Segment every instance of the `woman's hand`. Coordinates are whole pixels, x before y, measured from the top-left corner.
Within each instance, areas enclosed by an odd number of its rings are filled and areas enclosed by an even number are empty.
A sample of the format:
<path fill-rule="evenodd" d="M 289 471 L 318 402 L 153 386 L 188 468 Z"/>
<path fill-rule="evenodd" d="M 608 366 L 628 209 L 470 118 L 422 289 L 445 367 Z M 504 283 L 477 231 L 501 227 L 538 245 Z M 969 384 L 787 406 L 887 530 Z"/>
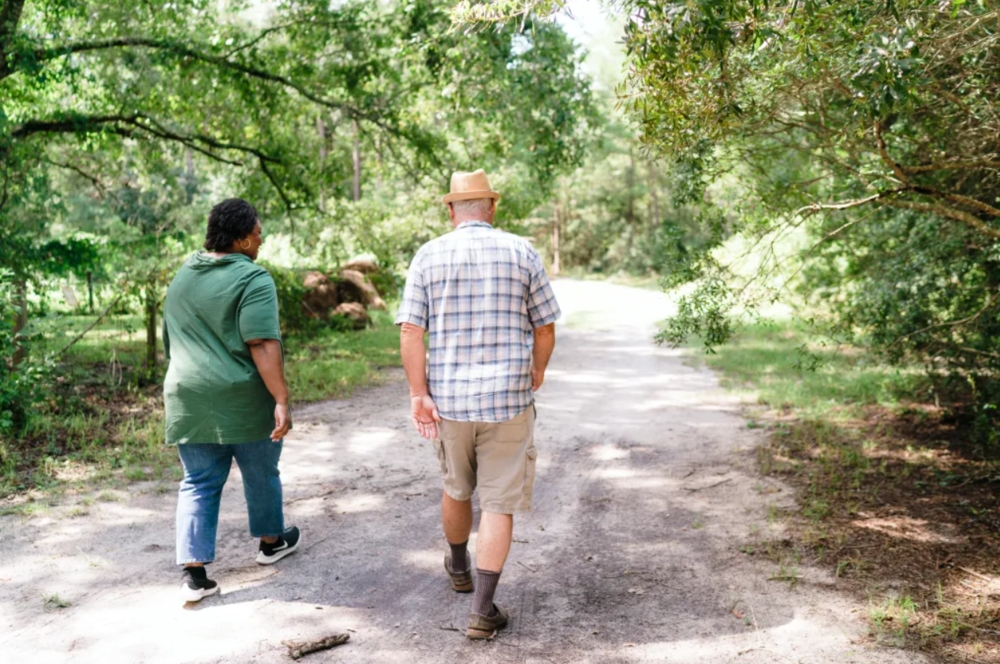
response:
<path fill-rule="evenodd" d="M 291 422 L 290 413 L 288 405 L 278 403 L 274 411 L 276 427 L 271 433 L 270 437 L 273 442 L 278 442 L 286 435 L 289 430 Z"/>
<path fill-rule="evenodd" d="M 275 417 L 275 427 L 270 436 L 273 442 L 279 442 L 287 433 L 291 426 L 291 421 L 289 409 L 289 395 L 283 368 L 283 352 L 280 340 L 270 339 L 255 339 L 246 342 L 249 347 L 253 361 L 267 388 L 277 403 L 274 413 Z"/>
<path fill-rule="evenodd" d="M 422 437 L 429 439 L 436 439 L 438 436 L 438 430 L 437 423 L 441 421 L 436 405 L 430 396 L 415 396 L 411 398 L 411 414 L 415 427 Z"/>

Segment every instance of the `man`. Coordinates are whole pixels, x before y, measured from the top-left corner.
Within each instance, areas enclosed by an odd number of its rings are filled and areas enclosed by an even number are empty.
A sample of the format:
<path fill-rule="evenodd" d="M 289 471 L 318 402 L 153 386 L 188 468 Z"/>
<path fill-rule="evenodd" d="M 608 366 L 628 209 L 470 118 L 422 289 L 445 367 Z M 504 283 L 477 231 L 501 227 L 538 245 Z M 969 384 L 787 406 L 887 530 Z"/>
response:
<path fill-rule="evenodd" d="M 467 545 L 473 521 L 471 497 L 477 487 L 482 515 L 477 543 L 477 575 L 467 635 L 470 639 L 490 638 L 507 625 L 509 614 L 492 601 L 512 540 L 513 514 L 530 510 L 536 457 L 533 436 L 535 413 L 533 392 L 540 389 L 555 342 L 554 323 L 561 314 L 538 253 L 526 239 L 492 228 L 499 193 L 493 191 L 483 170 L 452 174 L 450 193 L 443 197 L 455 230 L 422 246 L 413 259 L 396 323 L 401 325 L 401 353 L 410 390 L 412 419 L 421 436 L 434 440 L 443 475 L 442 522 L 450 548 L 444 564 L 455 592 L 474 591 Z M 424 335 L 430 332 L 429 373 L 425 374 Z"/>

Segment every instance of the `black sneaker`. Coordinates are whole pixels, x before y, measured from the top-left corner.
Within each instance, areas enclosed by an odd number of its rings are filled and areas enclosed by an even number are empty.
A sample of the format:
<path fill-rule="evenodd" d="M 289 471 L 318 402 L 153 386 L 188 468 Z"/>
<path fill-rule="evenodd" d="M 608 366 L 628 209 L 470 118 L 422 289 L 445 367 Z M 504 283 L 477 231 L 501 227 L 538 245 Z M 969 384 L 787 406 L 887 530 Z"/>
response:
<path fill-rule="evenodd" d="M 206 597 L 220 592 L 219 586 L 214 580 L 208 579 L 203 567 L 194 568 L 188 567 L 183 569 L 182 576 L 183 582 L 181 588 L 181 596 L 184 602 L 196 602 Z"/>
<path fill-rule="evenodd" d="M 260 542 L 259 552 L 256 560 L 257 564 L 268 565 L 272 564 L 294 552 L 298 547 L 301 542 L 300 532 L 298 528 L 293 526 L 289 528 L 278 538 L 276 542 L 268 544 L 263 541 Z"/>

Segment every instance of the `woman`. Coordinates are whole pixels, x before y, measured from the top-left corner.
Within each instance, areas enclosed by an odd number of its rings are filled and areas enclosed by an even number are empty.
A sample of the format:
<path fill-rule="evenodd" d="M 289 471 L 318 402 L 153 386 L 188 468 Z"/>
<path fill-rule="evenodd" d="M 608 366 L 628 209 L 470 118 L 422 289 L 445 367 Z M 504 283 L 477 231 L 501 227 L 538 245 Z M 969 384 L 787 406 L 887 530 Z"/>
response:
<path fill-rule="evenodd" d="M 240 199 L 228 199 L 215 206 L 209 214 L 205 250 L 188 259 L 171 282 L 164 305 L 163 334 L 165 353 L 170 362 L 164 385 L 167 444 L 177 444 L 184 471 L 177 508 L 177 563 L 183 566 L 182 598 L 194 602 L 219 591 L 218 583 L 208 578 L 204 566 L 214 561 L 219 508 L 222 493 L 234 457 L 242 473 L 251 536 L 261 538 L 256 562 L 269 565 L 294 552 L 301 542 L 298 528 L 284 528 L 281 485 L 278 466 L 284 436 L 291 427 L 288 391 L 284 376 L 276 288 L 268 272 L 254 263 L 262 242 L 262 228 L 255 207 Z"/>

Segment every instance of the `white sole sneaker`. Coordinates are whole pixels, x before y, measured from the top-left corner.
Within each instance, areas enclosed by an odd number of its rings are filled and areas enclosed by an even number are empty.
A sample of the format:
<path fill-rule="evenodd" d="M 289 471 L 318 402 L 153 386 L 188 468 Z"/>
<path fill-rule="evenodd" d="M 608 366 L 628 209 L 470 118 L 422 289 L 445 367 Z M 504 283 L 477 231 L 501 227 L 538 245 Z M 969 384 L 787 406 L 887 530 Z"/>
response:
<path fill-rule="evenodd" d="M 197 602 L 206 597 L 216 594 L 220 592 L 220 587 L 217 585 L 211 588 L 205 589 L 191 588 L 184 584 L 181 588 L 181 597 L 184 602 Z"/>
<path fill-rule="evenodd" d="M 258 551 L 256 562 L 261 565 L 270 565 L 295 552 L 302 542 L 301 532 L 299 538 L 294 545 L 288 547 L 275 552 L 269 556 L 262 551 Z"/>

